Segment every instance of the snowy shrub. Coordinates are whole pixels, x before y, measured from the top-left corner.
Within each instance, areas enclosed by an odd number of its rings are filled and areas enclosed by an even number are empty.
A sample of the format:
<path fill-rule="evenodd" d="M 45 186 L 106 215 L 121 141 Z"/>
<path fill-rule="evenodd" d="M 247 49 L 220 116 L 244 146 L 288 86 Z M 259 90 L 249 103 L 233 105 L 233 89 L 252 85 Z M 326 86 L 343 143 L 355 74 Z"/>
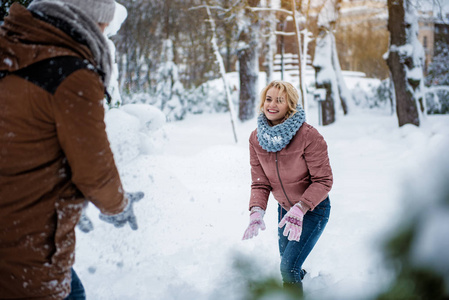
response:
<path fill-rule="evenodd" d="M 381 82 L 379 86 L 373 88 L 374 92 L 370 102 L 370 107 L 385 107 L 391 101 L 390 99 L 391 97 L 390 93 L 391 93 L 390 89 L 391 83 L 389 77 Z"/>
<path fill-rule="evenodd" d="M 428 74 L 426 78 L 426 84 L 430 86 L 435 85 L 449 85 L 449 45 L 442 41 L 438 41 L 435 48 L 435 54 L 432 63 L 429 64 L 428 70 Z"/>
<path fill-rule="evenodd" d="M 165 122 L 165 115 L 158 109 L 152 106 L 144 104 L 128 104 L 118 108 L 114 108 L 108 111 L 105 117 L 106 129 L 114 157 L 116 162 L 119 167 L 128 163 L 140 155 L 150 154 L 156 152 L 160 146 L 160 141 L 164 134 L 162 129 Z"/>
<path fill-rule="evenodd" d="M 366 90 L 366 89 L 361 88 L 359 84 L 355 84 L 357 85 L 350 91 L 356 96 L 353 97 L 354 101 L 354 102 L 357 106 L 364 107 L 368 106 L 369 98 L 370 98 L 369 94 Z"/>
<path fill-rule="evenodd" d="M 205 112 L 210 112 L 209 105 L 205 104 L 208 100 L 207 95 L 206 88 L 203 84 L 197 88 L 192 89 L 187 91 L 185 95 L 187 106 L 188 112 L 192 114 L 201 114 Z"/>
<path fill-rule="evenodd" d="M 432 63 L 429 64 L 428 70 L 428 74 L 426 78 L 427 90 L 426 96 L 427 112 L 430 114 L 445 114 L 449 113 L 449 53 L 448 44 L 443 41 L 436 42 L 435 53 Z M 443 89 L 447 87 L 447 90 Z"/>
<path fill-rule="evenodd" d="M 179 94 L 176 98 L 166 102 L 164 112 L 168 120 L 175 121 L 183 119 L 187 113 L 193 114 L 212 113 L 219 113 L 228 111 L 225 92 L 222 86 L 221 80 L 212 80 L 212 81 L 204 83 L 198 87 L 190 89 L 183 89 L 181 94 Z M 130 104 L 148 104 L 158 108 L 162 105 L 160 96 L 153 94 L 141 92 L 123 96 L 123 103 Z M 238 91 L 236 90 L 230 92 L 235 106 L 238 102 Z M 184 104 L 181 104 L 181 99 Z"/>
<path fill-rule="evenodd" d="M 228 104 L 227 106 L 225 91 L 220 78 L 215 80 L 209 81 L 203 84 L 199 87 L 194 90 L 192 101 L 196 104 L 197 110 L 202 110 L 202 112 L 211 113 L 217 113 L 224 112 L 228 111 Z"/>
<path fill-rule="evenodd" d="M 225 93 L 221 79 L 217 79 L 206 82 L 199 86 L 192 89 L 185 89 L 180 80 L 179 75 L 179 67 L 173 62 L 173 45 L 171 40 L 165 40 L 162 53 L 163 62 L 158 71 L 158 83 L 154 90 L 151 94 L 145 93 L 138 93 L 127 96 L 124 103 L 144 103 L 152 105 L 158 108 L 165 114 L 168 121 L 176 121 L 184 119 L 185 115 L 188 113 L 194 114 L 224 112 L 228 110 Z M 235 89 L 231 95 L 234 101 L 238 101 L 238 96 Z"/>
<path fill-rule="evenodd" d="M 425 96 L 426 101 L 427 113 L 430 114 L 449 114 L 449 86 L 447 86 L 446 89 L 434 87 L 427 88 L 426 98 Z"/>
<path fill-rule="evenodd" d="M 141 93 L 125 94 L 123 96 L 123 103 L 126 104 L 150 104 L 156 102 L 151 99 L 155 97 L 150 94 L 145 92 L 139 92 Z"/>
<path fill-rule="evenodd" d="M 176 121 L 184 119 L 186 112 L 187 112 L 184 97 L 184 88 L 180 81 L 176 81 L 171 87 L 170 93 L 165 93 L 168 91 L 163 91 L 157 95 L 158 99 L 157 102 L 161 103 L 160 107 L 167 117 L 167 121 Z"/>
<path fill-rule="evenodd" d="M 245 255 L 238 255 L 233 262 L 233 274 L 232 274 L 236 287 L 242 290 L 242 297 L 238 299 L 253 300 L 269 300 L 273 299 L 280 300 L 289 300 L 302 299 L 304 298 L 298 295 L 298 290 L 293 287 L 289 286 L 284 287 L 283 284 L 278 275 L 270 274 L 265 271 L 260 265 L 256 263 L 249 257 Z"/>
<path fill-rule="evenodd" d="M 376 108 L 385 108 L 387 104 L 390 100 L 389 89 L 389 79 L 387 79 L 382 81 L 377 84 L 368 84 L 368 86 L 365 84 L 357 83 L 351 90 L 355 104 L 362 108 L 367 108 L 371 109 Z"/>
<path fill-rule="evenodd" d="M 411 177 L 404 188 L 404 196 L 406 211 L 406 218 L 403 219 L 400 227 L 394 236 L 389 240 L 385 250 L 388 264 L 395 273 L 392 283 L 388 290 L 376 299 L 449 299 L 449 257 L 446 252 L 449 247 L 449 187 L 447 183 L 449 179 L 449 157 L 447 153 L 448 142 L 437 150 L 432 157 L 432 153 L 427 153 L 427 159 L 417 163 L 420 167 L 419 172 L 409 172 Z M 427 174 L 423 179 L 422 174 Z"/>

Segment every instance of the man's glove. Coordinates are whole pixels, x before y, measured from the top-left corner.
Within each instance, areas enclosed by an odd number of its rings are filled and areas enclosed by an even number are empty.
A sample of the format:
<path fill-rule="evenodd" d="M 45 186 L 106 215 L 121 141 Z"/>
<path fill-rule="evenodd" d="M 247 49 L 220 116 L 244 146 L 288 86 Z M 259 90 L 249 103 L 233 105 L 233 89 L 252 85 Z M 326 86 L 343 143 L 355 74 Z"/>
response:
<path fill-rule="evenodd" d="M 282 228 L 285 224 L 285 228 L 283 232 L 283 236 L 288 236 L 288 240 L 295 241 L 299 242 L 301 234 L 304 214 L 301 204 L 295 204 L 287 213 L 283 218 L 279 224 L 279 228 Z"/>
<path fill-rule="evenodd" d="M 118 214 L 109 216 L 108 215 L 100 214 L 100 219 L 104 221 L 113 225 L 118 228 L 125 226 L 128 222 L 132 230 L 137 230 L 138 227 L 135 215 L 133 211 L 133 203 L 138 201 L 144 197 L 144 192 L 136 192 L 134 193 L 125 193 L 125 196 L 128 200 L 128 204 L 124 210 L 124 211 Z"/>
<path fill-rule="evenodd" d="M 85 212 L 85 208 L 83 208 L 81 216 L 79 221 L 77 225 L 80 230 L 85 233 L 88 233 L 93 230 L 93 224 L 92 222 L 86 214 Z"/>
<path fill-rule="evenodd" d="M 258 233 L 259 229 L 264 230 L 266 229 L 265 222 L 264 224 L 263 218 L 265 211 L 259 207 L 253 207 L 251 210 L 250 218 L 250 222 L 248 227 L 246 230 L 242 239 L 244 240 L 249 239 L 258 235 Z"/>

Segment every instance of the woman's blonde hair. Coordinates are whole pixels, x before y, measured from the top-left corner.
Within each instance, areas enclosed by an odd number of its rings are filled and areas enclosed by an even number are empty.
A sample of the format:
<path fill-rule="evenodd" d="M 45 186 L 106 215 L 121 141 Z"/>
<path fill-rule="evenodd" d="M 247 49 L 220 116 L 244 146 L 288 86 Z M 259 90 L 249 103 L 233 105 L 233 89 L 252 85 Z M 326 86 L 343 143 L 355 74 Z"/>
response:
<path fill-rule="evenodd" d="M 260 96 L 260 107 L 259 105 L 260 112 L 263 112 L 263 109 L 266 98 L 267 93 L 269 89 L 273 87 L 279 89 L 280 93 L 285 92 L 287 100 L 288 108 L 287 115 L 290 116 L 297 112 L 296 108 L 298 104 L 299 99 L 299 95 L 295 87 L 291 84 L 287 82 L 279 80 L 275 80 L 271 82 L 266 86 L 262 89 Z"/>

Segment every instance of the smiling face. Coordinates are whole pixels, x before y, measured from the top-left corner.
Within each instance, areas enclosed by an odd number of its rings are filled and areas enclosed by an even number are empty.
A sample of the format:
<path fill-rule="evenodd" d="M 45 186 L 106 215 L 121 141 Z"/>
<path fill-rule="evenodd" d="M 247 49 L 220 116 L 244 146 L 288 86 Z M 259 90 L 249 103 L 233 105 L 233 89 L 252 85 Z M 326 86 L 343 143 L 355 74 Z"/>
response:
<path fill-rule="evenodd" d="M 284 119 L 286 115 L 289 108 L 287 101 L 287 96 L 285 92 L 280 92 L 280 89 L 276 88 L 277 87 L 272 87 L 267 91 L 263 107 L 263 111 L 266 117 L 273 125 L 277 125 L 281 123 Z"/>

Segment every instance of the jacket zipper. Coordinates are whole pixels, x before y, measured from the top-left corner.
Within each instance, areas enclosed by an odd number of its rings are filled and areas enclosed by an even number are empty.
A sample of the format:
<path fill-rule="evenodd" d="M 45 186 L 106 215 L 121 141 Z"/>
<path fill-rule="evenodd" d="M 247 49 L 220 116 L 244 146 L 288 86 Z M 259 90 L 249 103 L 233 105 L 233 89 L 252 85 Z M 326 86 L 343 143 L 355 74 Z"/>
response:
<path fill-rule="evenodd" d="M 284 188 L 280 175 L 278 161 L 278 152 L 276 152 L 276 161 L 275 159 L 276 164 L 276 168 L 278 176 L 278 178 L 280 182 L 282 189 L 287 200 L 291 206 L 293 206 L 292 202 L 289 199 Z"/>

